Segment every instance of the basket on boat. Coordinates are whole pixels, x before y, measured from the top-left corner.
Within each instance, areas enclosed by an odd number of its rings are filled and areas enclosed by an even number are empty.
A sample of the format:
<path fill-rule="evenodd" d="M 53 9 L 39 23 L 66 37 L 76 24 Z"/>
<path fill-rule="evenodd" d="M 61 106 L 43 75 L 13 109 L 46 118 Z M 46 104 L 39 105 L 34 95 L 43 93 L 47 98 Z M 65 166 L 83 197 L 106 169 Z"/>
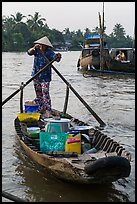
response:
<path fill-rule="evenodd" d="M 46 153 L 52 151 L 59 151 L 63 152 L 61 151 L 65 152 L 65 143 L 67 139 L 68 135 L 67 133 L 63 132 L 54 133 L 44 132 L 40 132 L 40 150 L 44 153 Z"/>
<path fill-rule="evenodd" d="M 39 119 L 41 114 L 39 113 L 18 113 L 18 118 L 20 122 L 37 122 Z"/>

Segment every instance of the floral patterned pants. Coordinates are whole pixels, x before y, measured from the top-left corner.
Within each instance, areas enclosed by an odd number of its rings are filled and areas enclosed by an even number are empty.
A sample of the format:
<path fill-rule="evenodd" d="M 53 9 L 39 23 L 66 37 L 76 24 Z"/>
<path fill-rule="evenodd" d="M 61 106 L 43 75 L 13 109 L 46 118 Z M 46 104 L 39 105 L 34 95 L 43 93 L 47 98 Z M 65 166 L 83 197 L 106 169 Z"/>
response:
<path fill-rule="evenodd" d="M 46 113 L 46 111 L 50 113 L 51 111 L 51 100 L 49 92 L 49 88 L 50 82 L 40 82 L 39 80 L 35 79 L 33 80 L 35 92 L 36 93 L 36 97 L 34 101 L 39 105 L 39 111 L 42 113 Z"/>

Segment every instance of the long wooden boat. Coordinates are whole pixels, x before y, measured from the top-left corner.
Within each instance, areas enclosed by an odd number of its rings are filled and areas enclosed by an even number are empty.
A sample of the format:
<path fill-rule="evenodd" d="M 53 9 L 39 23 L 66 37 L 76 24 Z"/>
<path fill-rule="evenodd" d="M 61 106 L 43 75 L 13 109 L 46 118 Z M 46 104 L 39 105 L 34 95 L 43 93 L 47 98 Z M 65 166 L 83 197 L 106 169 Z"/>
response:
<path fill-rule="evenodd" d="M 106 61 L 106 64 L 108 68 L 108 70 L 121 72 L 130 73 L 135 73 L 135 48 L 113 48 L 109 51 L 110 57 L 111 58 Z M 120 51 L 124 53 L 126 60 L 122 61 L 124 60 L 117 60 L 116 58 L 118 54 Z"/>
<path fill-rule="evenodd" d="M 18 114 L 14 121 L 16 133 L 18 139 L 22 147 L 25 152 L 31 159 L 39 164 L 45 168 L 45 171 L 49 171 L 58 178 L 66 181 L 71 182 L 82 184 L 101 183 L 110 183 L 129 176 L 131 171 L 131 167 L 130 163 L 131 159 L 131 154 L 120 144 L 116 141 L 110 137 L 103 133 L 103 128 L 102 130 L 98 127 L 95 128 L 80 120 L 68 114 L 63 111 L 58 111 L 53 109 L 50 117 L 44 117 L 39 113 L 26 113 L 21 109 L 21 113 Z M 37 130 L 33 132 L 30 130 Z M 59 130 L 57 126 L 61 128 Z M 52 128 L 52 127 L 54 127 L 54 132 Z"/>
<path fill-rule="evenodd" d="M 134 73 L 135 75 L 135 48 L 113 48 L 109 50 L 107 47 L 103 47 L 102 50 L 102 57 L 101 59 L 100 51 L 100 39 L 99 35 L 93 35 L 86 39 L 79 58 L 77 62 L 77 70 L 83 72 L 88 72 L 88 74 L 96 72 L 96 74 L 100 73 L 95 70 L 100 71 L 106 73 L 111 74 L 111 71 L 118 74 L 126 74 Z M 120 51 L 124 53 L 126 60 L 117 60 L 116 58 L 118 54 Z M 101 66 L 101 61 L 102 59 L 102 64 Z"/>

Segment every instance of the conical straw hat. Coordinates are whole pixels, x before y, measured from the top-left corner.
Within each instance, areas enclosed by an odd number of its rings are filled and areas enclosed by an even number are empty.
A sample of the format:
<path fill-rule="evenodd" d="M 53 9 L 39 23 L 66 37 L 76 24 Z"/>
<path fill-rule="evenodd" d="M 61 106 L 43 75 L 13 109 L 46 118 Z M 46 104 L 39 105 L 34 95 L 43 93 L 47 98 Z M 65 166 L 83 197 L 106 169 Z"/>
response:
<path fill-rule="evenodd" d="M 47 36 L 43 37 L 36 41 L 34 41 L 34 44 L 38 44 L 36 43 L 46 45 L 53 48 L 53 46 L 47 37 L 45 37 Z"/>

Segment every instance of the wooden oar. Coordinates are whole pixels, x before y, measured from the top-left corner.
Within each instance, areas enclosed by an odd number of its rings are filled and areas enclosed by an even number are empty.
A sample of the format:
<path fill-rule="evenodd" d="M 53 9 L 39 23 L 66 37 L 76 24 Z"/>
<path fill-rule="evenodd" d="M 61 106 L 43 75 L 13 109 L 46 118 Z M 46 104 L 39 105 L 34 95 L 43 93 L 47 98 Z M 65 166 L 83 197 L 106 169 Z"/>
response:
<path fill-rule="evenodd" d="M 50 65 L 58 58 L 56 57 L 51 61 L 49 62 L 48 60 L 48 64 L 45 66 L 39 71 L 31 78 L 25 83 L 23 83 L 23 85 L 8 97 L 2 102 L 2 106 L 7 102 L 13 97 L 27 85 L 35 78 L 42 72 Z"/>
<path fill-rule="evenodd" d="M 86 102 L 77 92 L 71 85 L 62 75 L 52 64 L 53 71 L 54 70 L 59 76 L 66 84 L 78 98 L 84 105 L 95 118 L 99 123 L 101 127 L 107 126 L 106 125 L 101 119 L 91 108 Z M 41 55 L 47 62 L 49 61 L 43 53 L 39 50 L 38 51 L 40 55 L 41 53 Z"/>
<path fill-rule="evenodd" d="M 6 197 L 5 198 L 15 202 L 28 202 L 28 201 L 20 198 L 11 194 L 4 191 L 2 191 L 2 197 Z"/>

